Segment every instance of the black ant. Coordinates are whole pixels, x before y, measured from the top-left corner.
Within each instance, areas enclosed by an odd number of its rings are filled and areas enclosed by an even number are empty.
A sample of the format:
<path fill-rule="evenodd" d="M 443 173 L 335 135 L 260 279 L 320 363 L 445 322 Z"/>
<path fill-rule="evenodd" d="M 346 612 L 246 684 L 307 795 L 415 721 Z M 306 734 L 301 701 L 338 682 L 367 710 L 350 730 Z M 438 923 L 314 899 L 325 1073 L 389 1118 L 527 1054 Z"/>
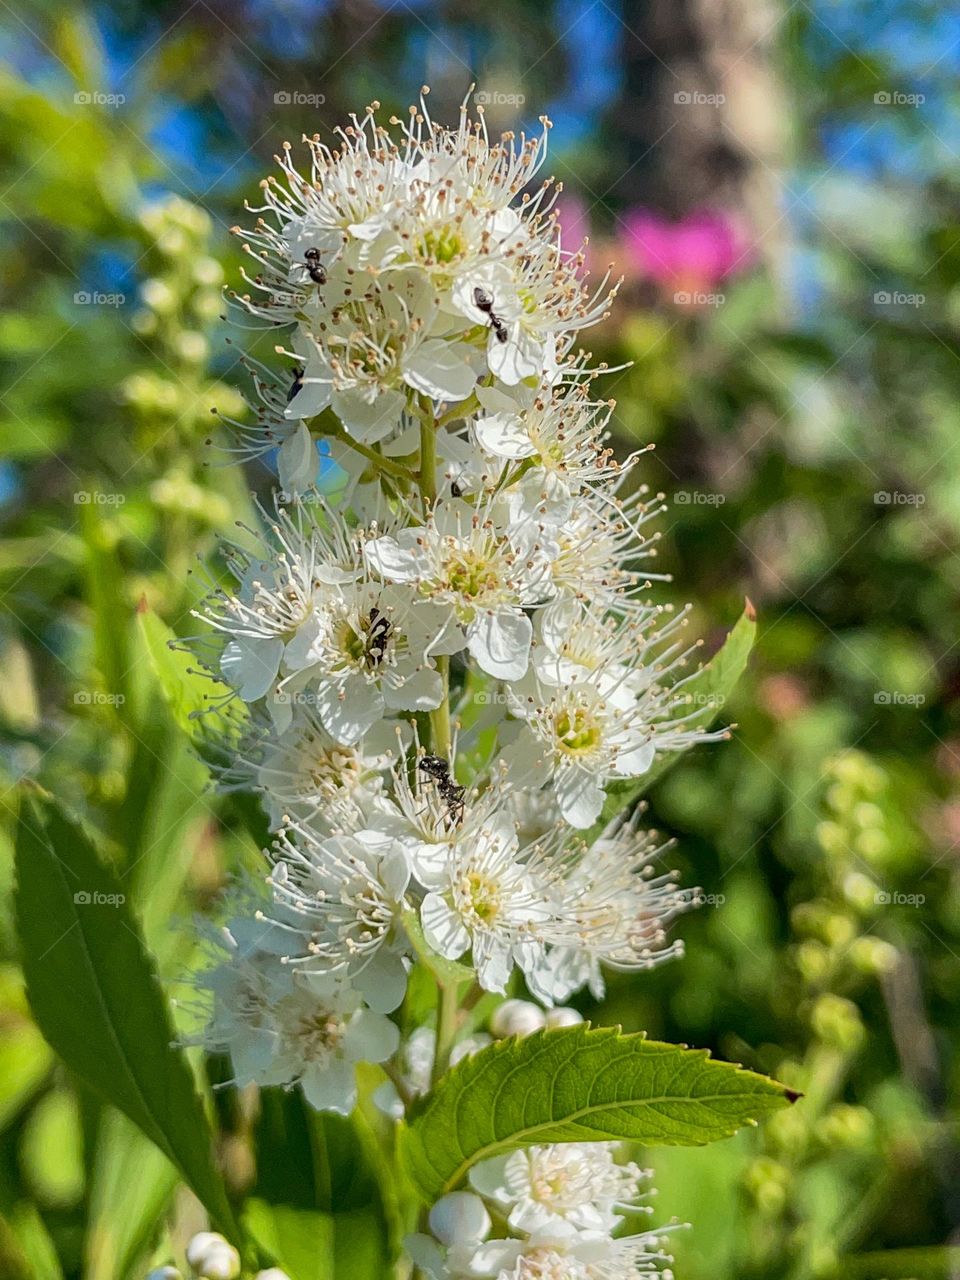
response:
<path fill-rule="evenodd" d="M 310 279 L 319 286 L 327 283 L 327 274 L 325 268 L 321 262 L 319 250 L 315 248 L 308 248 L 304 255 L 304 264 Z"/>
<path fill-rule="evenodd" d="M 393 629 L 391 621 L 374 606 L 371 606 L 368 615 L 368 637 L 365 652 L 371 664 L 375 667 L 380 666 L 384 658 L 387 644 Z"/>
<path fill-rule="evenodd" d="M 478 310 L 487 315 L 497 339 L 501 343 L 505 343 L 508 339 L 508 328 L 502 319 L 493 312 L 494 300 L 491 294 L 481 287 L 474 287 L 474 303 Z"/>
<path fill-rule="evenodd" d="M 451 777 L 449 762 L 439 756 L 426 755 L 419 761 L 419 768 L 436 783 L 438 792 L 448 807 L 448 815 L 454 825 L 459 825 L 463 819 L 465 808 L 465 787 L 459 784 Z"/>
<path fill-rule="evenodd" d="M 301 367 L 294 368 L 294 375 L 292 383 L 287 393 L 286 401 L 289 404 L 303 387 L 303 378 L 305 370 Z"/>

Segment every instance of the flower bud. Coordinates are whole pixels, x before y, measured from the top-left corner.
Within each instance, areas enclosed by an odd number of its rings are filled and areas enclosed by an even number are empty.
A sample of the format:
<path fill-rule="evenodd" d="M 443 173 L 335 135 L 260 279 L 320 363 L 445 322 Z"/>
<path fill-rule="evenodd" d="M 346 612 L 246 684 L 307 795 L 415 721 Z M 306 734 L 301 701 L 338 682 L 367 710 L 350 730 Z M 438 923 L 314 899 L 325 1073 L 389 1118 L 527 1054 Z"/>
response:
<path fill-rule="evenodd" d="M 865 1033 L 859 1009 L 854 1003 L 844 998 L 831 994 L 827 994 L 820 997 L 814 1006 L 811 1019 L 815 1034 L 826 1043 L 845 1052 L 851 1052 L 859 1048 Z"/>
<path fill-rule="evenodd" d="M 186 362 L 197 364 L 203 363 L 209 357 L 209 344 L 203 334 L 193 330 L 187 330 L 177 335 L 176 346 L 179 355 Z"/>
<path fill-rule="evenodd" d="M 511 1036 L 526 1036 L 543 1028 L 546 1024 L 546 1018 L 543 1010 L 531 1002 L 518 999 L 508 999 L 495 1010 L 490 1019 L 490 1029 L 493 1035 L 499 1038 L 505 1038 Z"/>
<path fill-rule="evenodd" d="M 484 1240 L 491 1228 L 491 1220 L 481 1197 L 469 1192 L 455 1192 L 442 1197 L 431 1209 L 429 1219 L 431 1229 L 438 1240 L 447 1245 L 477 1243 Z"/>
<path fill-rule="evenodd" d="M 886 941 L 873 937 L 863 937 L 857 939 L 850 948 L 849 957 L 853 965 L 861 972 L 877 975 L 889 973 L 897 966 L 899 957 L 896 948 Z"/>
<path fill-rule="evenodd" d="M 581 1024 L 584 1020 L 582 1015 L 575 1008 L 562 1006 L 545 1011 L 545 1024 L 547 1028 L 570 1027 Z"/>
<path fill-rule="evenodd" d="M 152 1269 L 147 1275 L 145 1280 L 183 1280 L 182 1274 L 175 1266 L 169 1265 L 165 1265 Z"/>
<path fill-rule="evenodd" d="M 143 283 L 140 292 L 144 303 L 153 310 L 161 314 L 171 313 L 176 305 L 176 297 L 169 285 L 163 280 L 156 278 L 150 278 Z"/>
<path fill-rule="evenodd" d="M 186 1254 L 187 1260 L 197 1275 L 205 1280 L 235 1280 L 240 1274 L 240 1259 L 237 1250 L 217 1233 L 202 1232 L 192 1238 L 187 1247 Z"/>
<path fill-rule="evenodd" d="M 290 1280 L 286 1273 L 278 1268 L 270 1268 L 256 1273 L 254 1280 Z"/>

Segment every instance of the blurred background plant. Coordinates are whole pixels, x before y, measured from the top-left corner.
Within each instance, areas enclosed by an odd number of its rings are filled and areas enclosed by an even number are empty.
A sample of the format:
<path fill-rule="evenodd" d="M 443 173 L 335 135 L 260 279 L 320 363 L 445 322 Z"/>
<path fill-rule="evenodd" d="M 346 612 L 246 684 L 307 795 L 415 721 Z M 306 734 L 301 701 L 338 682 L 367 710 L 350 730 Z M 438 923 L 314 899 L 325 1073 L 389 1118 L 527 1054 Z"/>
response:
<path fill-rule="evenodd" d="M 696 627 L 714 644 L 749 594 L 761 618 L 758 652 L 726 715 L 739 726 L 732 743 L 696 753 L 653 790 L 650 806 L 701 906 L 682 922 L 688 956 L 641 979 L 612 983 L 603 1020 L 696 1044 L 790 1080 L 807 1098 L 764 1129 L 703 1151 L 652 1152 L 663 1212 L 693 1223 L 673 1239 L 683 1280 L 871 1280 L 960 1276 L 960 1149 L 955 1122 L 960 1038 L 960 800 L 960 559 L 958 194 L 960 17 L 926 0 L 839 0 L 723 7 L 648 0 L 521 0 L 509 7 L 288 0 L 109 2 L 67 12 L 39 1 L 3 10 L 0 143 L 4 256 L 0 329 L 0 639 L 2 958 L 0 973 L 0 1273 L 18 1280 L 137 1276 L 201 1223 L 165 1160 L 121 1118 L 73 1086 L 31 1023 L 19 978 L 9 913 L 12 829 L 23 779 L 52 789 L 102 835 L 166 974 L 191 964 L 171 919 L 201 908 L 254 847 L 231 802 L 211 796 L 156 674 L 166 632 L 189 633 L 195 559 L 250 512 L 247 483 L 221 450 L 213 409 L 239 417 L 244 373 L 220 326 L 221 282 L 239 279 L 228 229 L 281 141 L 328 128 L 375 97 L 399 111 L 426 80 L 437 117 L 450 116 L 474 79 L 492 129 L 521 128 L 548 113 L 565 235 L 626 277 L 618 310 L 590 345 L 618 371 L 607 379 L 619 448 L 655 441 L 646 479 L 668 494 L 661 567 L 675 574 L 674 599 L 697 599 Z M 223 1159 L 233 1185 L 254 1191 L 258 1236 L 282 1238 L 293 1280 L 378 1276 L 390 1216 L 365 1162 L 367 1114 L 350 1123 L 306 1117 L 296 1098 L 265 1094 L 219 1105 Z M 270 489 L 270 458 L 249 469 L 249 484 Z M 314 1209 L 330 1229 L 318 1253 Z"/>

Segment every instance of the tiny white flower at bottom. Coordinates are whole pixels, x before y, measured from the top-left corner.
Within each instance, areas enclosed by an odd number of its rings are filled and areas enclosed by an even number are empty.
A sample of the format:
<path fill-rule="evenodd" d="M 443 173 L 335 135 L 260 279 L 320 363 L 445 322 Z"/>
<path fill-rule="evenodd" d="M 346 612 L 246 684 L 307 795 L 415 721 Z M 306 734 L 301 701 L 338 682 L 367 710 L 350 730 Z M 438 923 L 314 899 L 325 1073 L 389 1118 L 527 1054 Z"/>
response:
<path fill-rule="evenodd" d="M 615 1208 L 622 1205 L 634 1205 L 641 1194 L 640 1183 L 647 1176 L 633 1163 L 619 1164 L 615 1161 L 613 1143 L 570 1143 L 531 1147 L 481 1163 L 472 1170 L 470 1177 L 471 1186 L 507 1215 L 512 1230 L 527 1232 L 572 1228 L 587 1232 L 610 1232 L 621 1223 Z"/>

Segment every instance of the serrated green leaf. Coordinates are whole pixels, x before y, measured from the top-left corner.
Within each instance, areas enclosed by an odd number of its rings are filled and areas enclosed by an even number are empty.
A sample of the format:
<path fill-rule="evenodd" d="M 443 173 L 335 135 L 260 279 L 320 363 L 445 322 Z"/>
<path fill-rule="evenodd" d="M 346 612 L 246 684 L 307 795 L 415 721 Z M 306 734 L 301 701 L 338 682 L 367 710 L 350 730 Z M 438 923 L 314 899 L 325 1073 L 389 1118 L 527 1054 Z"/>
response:
<path fill-rule="evenodd" d="M 215 730 L 220 715 L 211 709 L 216 689 L 210 679 L 198 671 L 195 660 L 177 646 L 178 637 L 155 613 L 142 606 L 137 612 L 137 622 L 141 638 L 163 695 L 176 722 L 198 746 L 204 746 L 211 731 Z M 224 719 L 223 728 L 229 727 Z"/>
<path fill-rule="evenodd" d="M 125 902 L 122 883 L 100 860 L 82 829 L 50 805 L 25 804 L 18 835 L 16 913 L 29 1001 L 40 1030 L 70 1069 L 100 1097 L 122 1110 L 172 1162 L 224 1232 L 236 1238 L 236 1230 L 222 1182 L 212 1159 L 212 1138 L 185 1055 L 173 1047 L 174 1031 L 156 975 L 141 938 L 139 926 Z"/>
<path fill-rule="evenodd" d="M 415 1105 L 399 1139 L 404 1167 L 428 1202 L 457 1187 L 477 1162 L 526 1146 L 554 1142 L 626 1140 L 648 1145 L 702 1145 L 725 1137 L 796 1098 L 783 1085 L 732 1064 L 711 1060 L 709 1052 L 646 1040 L 642 1034 L 623 1034 L 616 1028 L 590 1029 L 587 1025 L 540 1032 L 525 1038 L 501 1041 L 462 1061 L 444 1077 L 436 1089 Z"/>
<path fill-rule="evenodd" d="M 676 686 L 689 701 L 694 712 L 687 724 L 690 729 L 706 730 L 713 724 L 744 671 L 756 637 L 756 614 L 749 599 L 741 616 L 711 660 Z M 585 836 L 588 843 L 602 832 L 605 826 L 621 813 L 634 806 L 679 759 L 683 752 L 670 752 L 658 755 L 650 769 L 642 777 L 613 783 L 607 787 L 607 796 L 600 819 Z"/>

